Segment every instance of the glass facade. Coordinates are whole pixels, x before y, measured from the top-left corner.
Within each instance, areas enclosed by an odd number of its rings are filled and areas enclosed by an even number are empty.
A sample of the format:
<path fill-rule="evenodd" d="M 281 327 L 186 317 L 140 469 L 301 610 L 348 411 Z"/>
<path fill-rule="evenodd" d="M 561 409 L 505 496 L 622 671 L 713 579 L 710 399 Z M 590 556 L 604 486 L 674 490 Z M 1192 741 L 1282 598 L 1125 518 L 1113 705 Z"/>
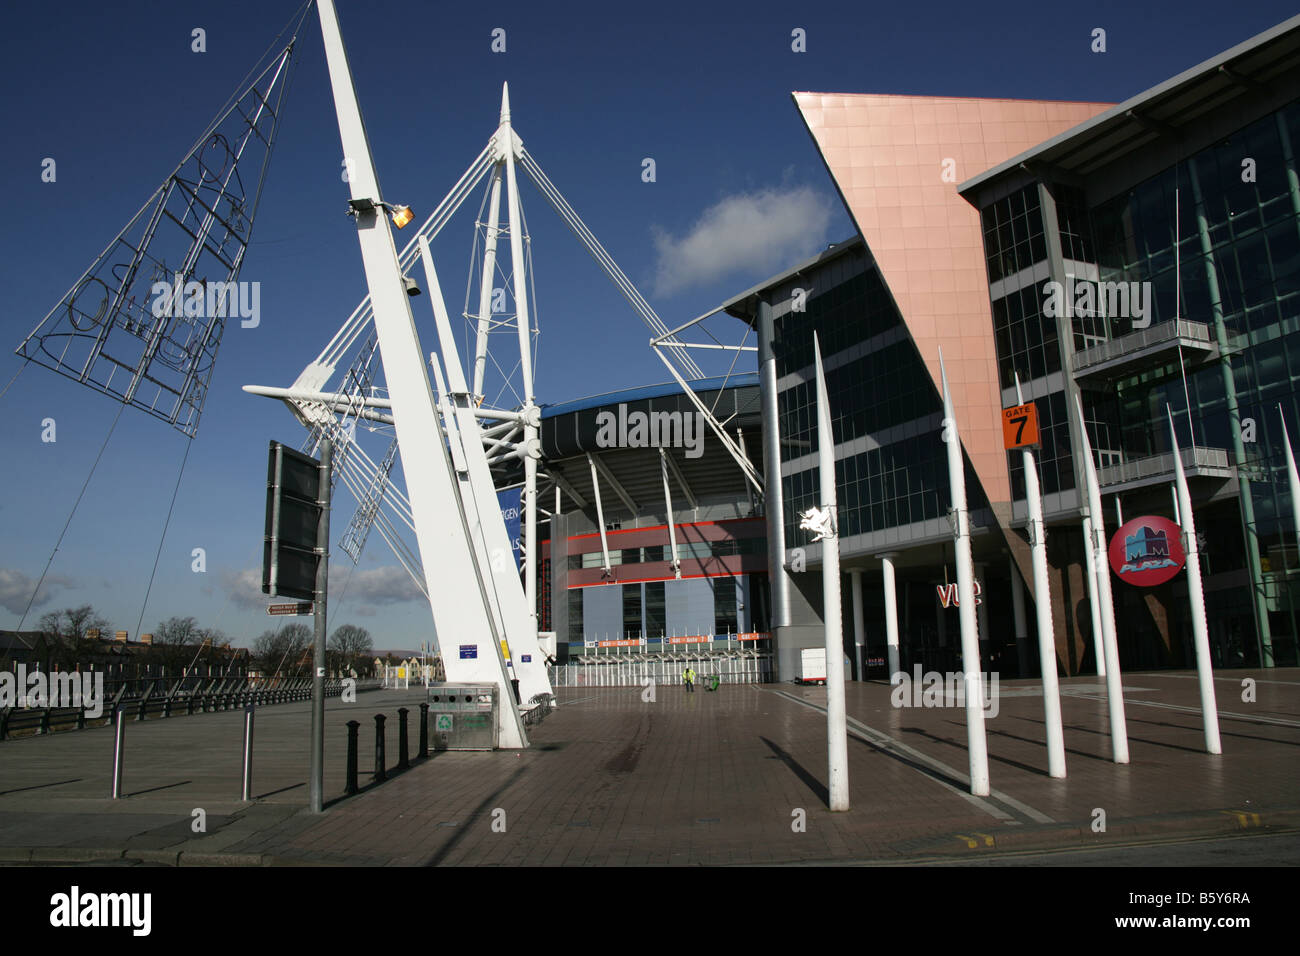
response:
<path fill-rule="evenodd" d="M 842 536 L 866 534 L 947 516 L 950 503 L 945 445 L 942 440 L 942 403 L 930 375 L 902 323 L 897 307 L 873 264 L 857 249 L 801 281 L 815 290 L 801 313 L 791 309 L 774 316 L 772 344 L 779 386 L 777 400 L 782 463 L 795 462 L 797 469 L 782 477 L 786 542 L 801 541 L 798 513 L 819 502 L 819 471 L 815 460 L 818 440 L 812 342 L 814 330 L 822 344 L 833 437 L 837 447 L 836 476 L 839 529 Z M 981 486 L 967 464 L 968 503 L 973 510 L 987 505 Z M 841 447 L 855 442 L 869 446 L 861 451 Z"/>
<path fill-rule="evenodd" d="M 1040 492 L 1045 495 L 1058 493 L 1075 485 L 1072 448 L 1065 395 L 1062 390 L 1034 400 L 1038 410 L 1040 445 L 1035 454 L 1036 464 L 1039 470 Z M 1019 501 L 1025 497 L 1023 454 L 1009 454 L 1012 496 Z"/>
<path fill-rule="evenodd" d="M 1179 319 L 1202 325 L 1219 354 L 1159 351 L 1102 380 L 1082 383 L 1086 425 L 1099 468 L 1164 453 L 1171 449 L 1166 407 L 1174 413 L 1180 444 L 1224 450 L 1247 482 L 1249 500 L 1198 505 L 1197 526 L 1206 530 L 1205 568 L 1209 576 L 1248 572 L 1249 540 L 1257 541 L 1262 579 L 1258 589 L 1266 606 L 1276 664 L 1295 664 L 1300 587 L 1291 496 L 1286 481 L 1279 404 L 1293 430 L 1300 426 L 1300 188 L 1294 186 L 1300 142 L 1300 103 L 1291 103 L 1113 196 L 1089 203 L 1083 187 L 1051 183 L 1065 277 L 1108 283 L 1140 283 L 1150 294 L 1146 313 L 1105 314 L 1075 314 L 1067 323 L 1043 315 L 1046 245 L 1036 241 L 1043 227 L 1036 182 L 981 209 L 990 284 L 1003 280 L 991 299 L 1001 385 L 1010 389 L 1014 372 L 1025 382 L 1062 370 L 1062 351 L 1079 351 Z M 1207 599 L 1216 663 L 1259 664 L 1253 641 L 1252 587 L 1207 582 Z M 1045 494 L 1074 485 L 1064 391 L 1037 398 L 1043 435 L 1040 456 Z M 1130 644 L 1126 656 L 1153 666 L 1160 662 L 1148 643 Z M 1013 495 L 1023 499 L 1025 482 L 1018 455 L 1009 456 Z M 1057 327 L 1069 328 L 1071 349 L 1062 350 Z M 1131 601 L 1135 596 L 1122 588 L 1116 600 Z"/>
<path fill-rule="evenodd" d="M 1000 384 L 1003 389 L 1013 388 L 1017 374 L 1022 384 L 1061 371 L 1061 354 L 1056 320 L 1043 317 L 1043 297 L 1040 285 L 1032 283 L 992 300 L 994 331 L 997 346 Z"/>
<path fill-rule="evenodd" d="M 1047 258 L 1043 220 L 1036 185 L 1031 185 L 986 207 L 981 215 L 990 283 L 1013 275 Z"/>
<path fill-rule="evenodd" d="M 713 578 L 714 602 L 714 634 L 733 634 L 739 631 L 737 589 L 735 579 L 730 577 Z"/>
<path fill-rule="evenodd" d="M 661 638 L 666 634 L 667 622 L 665 596 L 665 581 L 658 581 L 645 583 L 645 632 L 647 637 L 656 637 Z"/>

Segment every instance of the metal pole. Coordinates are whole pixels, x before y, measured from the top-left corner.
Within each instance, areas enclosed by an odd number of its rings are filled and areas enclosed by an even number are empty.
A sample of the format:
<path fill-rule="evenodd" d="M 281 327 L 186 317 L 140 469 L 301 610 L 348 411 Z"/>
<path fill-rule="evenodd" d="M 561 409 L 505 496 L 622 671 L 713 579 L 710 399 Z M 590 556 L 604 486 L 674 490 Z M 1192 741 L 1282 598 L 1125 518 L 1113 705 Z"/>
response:
<path fill-rule="evenodd" d="M 446 443 L 438 439 L 440 426 L 409 301 L 377 179 L 333 0 L 316 0 L 344 154 L 354 163 L 348 184 L 373 313 L 374 328 L 382 358 L 420 556 L 428 589 L 434 628 L 439 635 L 455 634 L 489 652 L 480 657 L 444 661 L 453 679 L 495 682 L 502 691 L 507 687 L 503 661 L 463 511 L 455 505 L 457 489 Z M 528 746 L 517 708 L 500 708 L 499 745 L 508 748 Z"/>
<path fill-rule="evenodd" d="M 817 397 L 818 447 L 820 501 L 829 514 L 829 533 L 822 541 L 827 706 L 829 810 L 834 811 L 850 810 L 849 792 L 841 592 L 834 455 L 834 442 L 824 373 L 818 339 L 814 331 L 814 350 Z"/>
<path fill-rule="evenodd" d="M 420 717 L 418 757 L 423 758 L 428 757 L 428 714 L 429 704 L 426 702 L 419 703 Z"/>
<path fill-rule="evenodd" d="M 865 636 L 862 579 L 862 569 L 852 569 L 850 573 L 851 588 L 853 611 L 854 637 L 858 681 L 865 681 L 864 662 L 864 648 Z"/>
<path fill-rule="evenodd" d="M 1049 763 L 1049 775 L 1054 778 L 1065 778 L 1066 768 L 1054 632 L 1051 609 L 1046 546 L 1046 536 L 1038 471 L 1032 453 L 1025 448 L 1022 453 L 1028 511 L 1040 668 L 1045 714 L 1045 726 Z M 1011 570 L 1020 600 L 1019 616 L 1023 621 L 1023 596 L 1019 590 L 1021 583 L 1013 560 Z M 1015 379 L 1018 405 L 1024 403 L 1017 374 Z"/>
<path fill-rule="evenodd" d="M 357 777 L 358 761 L 358 745 L 359 721 L 352 720 L 347 722 L 347 743 L 346 766 L 345 793 L 351 795 L 358 792 L 358 781 Z"/>
<path fill-rule="evenodd" d="M 1296 529 L 1298 545 L 1300 543 L 1300 474 L 1297 470 L 1297 464 L 1289 438 L 1285 417 L 1280 402 L 1278 408 L 1281 422 L 1286 454 L 1288 479 L 1293 517 Z"/>
<path fill-rule="evenodd" d="M 1209 228 L 1205 204 L 1194 162 L 1187 165 L 1193 191 L 1198 236 L 1205 270 L 1206 283 L 1216 342 L 1219 349 L 1219 362 L 1233 447 L 1233 462 L 1237 467 L 1238 496 L 1245 548 L 1246 565 L 1250 578 L 1252 609 L 1257 629 L 1257 645 L 1261 667 L 1271 668 L 1275 666 L 1250 475 L 1241 427 L 1241 417 L 1232 360 L 1234 349 L 1230 347 L 1218 277 L 1217 262 Z"/>
<path fill-rule="evenodd" d="M 1129 763 L 1129 755 L 1113 602 L 1110 580 L 1110 568 L 1105 543 L 1104 524 L 1098 479 L 1081 404 L 1076 395 L 1076 405 L 1083 428 L 1081 432 L 1091 525 L 1091 538 L 1085 546 L 1092 552 L 1097 591 L 1100 607 L 1106 668 L 1107 695 L 1112 741 L 1112 756 L 1115 763 Z"/>
<path fill-rule="evenodd" d="M 245 708 L 245 726 L 244 739 L 242 800 L 246 802 L 251 800 L 252 770 L 255 709 L 255 705 L 250 703 Z"/>
<path fill-rule="evenodd" d="M 386 765 L 385 738 L 385 726 L 386 716 L 381 713 L 374 715 L 375 727 L 375 744 L 374 759 L 375 767 L 373 776 L 376 781 L 381 782 L 387 780 Z"/>
<path fill-rule="evenodd" d="M 1186 562 L 1190 608 L 1197 663 L 1197 669 L 1203 718 L 1204 739 L 1207 752 L 1213 754 L 1222 753 L 1210 650 L 1202 584 L 1198 544 L 1191 501 L 1181 461 L 1180 451 L 1171 411 L 1167 405 L 1175 463 L 1176 479 L 1186 541 Z"/>
<path fill-rule="evenodd" d="M 473 393 L 476 400 L 482 398 L 487 355 L 488 335 L 491 322 L 491 307 L 495 277 L 501 185 L 501 163 L 497 163 L 494 169 L 491 188 L 488 219 L 486 223 L 485 243 L 480 292 L 478 322 L 473 373 Z"/>
<path fill-rule="evenodd" d="M 1085 515 L 1082 520 L 1082 527 L 1084 539 L 1084 553 L 1089 599 L 1089 604 L 1097 677 L 1106 678 L 1106 659 L 1095 560 L 1092 545 L 1093 537 L 1091 516 Z"/>
<path fill-rule="evenodd" d="M 124 753 L 125 709 L 124 705 L 119 705 L 115 712 L 115 739 L 114 768 L 112 792 L 112 798 L 116 800 L 122 796 L 122 782 Z"/>
<path fill-rule="evenodd" d="M 1023 678 L 1028 675 L 1028 643 L 1023 582 L 1014 556 L 1008 556 L 1011 583 L 1013 618 L 1019 676 Z"/>
<path fill-rule="evenodd" d="M 958 593 L 963 675 L 968 744 L 971 794 L 985 797 L 990 791 L 986 732 L 984 724 L 984 696 L 976 618 L 973 562 L 971 548 L 962 450 L 941 351 L 939 355 L 943 393 L 944 430 L 954 523 L 954 546 Z"/>
<path fill-rule="evenodd" d="M 531 451 L 538 439 L 538 429 L 532 412 L 536 400 L 532 371 L 531 326 L 525 269 L 523 224 L 521 216 L 516 178 L 516 146 L 520 145 L 511 127 L 511 118 L 507 84 L 503 84 L 498 147 L 505 152 L 506 195 L 513 284 L 520 358 L 523 403 L 520 412 L 526 416 L 523 439 L 525 447 Z M 524 538 L 521 557 L 525 593 L 532 629 L 536 629 L 536 588 L 537 580 L 536 525 L 537 505 L 536 494 L 537 458 L 529 453 L 524 459 L 525 482 L 521 498 L 524 511 Z"/>
<path fill-rule="evenodd" d="M 318 523 L 316 553 L 318 558 L 315 587 L 314 622 L 314 660 L 312 682 L 312 709 L 310 765 L 310 811 L 317 814 L 323 811 L 324 703 L 324 686 L 326 651 L 329 520 L 331 501 L 332 459 L 332 441 L 326 437 L 321 443 L 319 503 L 321 507 Z"/>
<path fill-rule="evenodd" d="M 402 707 L 398 709 L 399 721 L 399 760 L 397 768 L 403 770 L 409 769 L 408 722 L 409 708 Z"/>
<path fill-rule="evenodd" d="M 894 562 L 895 553 L 879 554 L 882 566 L 886 621 L 887 657 L 887 665 L 891 687 L 898 684 L 900 680 L 900 659 L 897 597 Z"/>

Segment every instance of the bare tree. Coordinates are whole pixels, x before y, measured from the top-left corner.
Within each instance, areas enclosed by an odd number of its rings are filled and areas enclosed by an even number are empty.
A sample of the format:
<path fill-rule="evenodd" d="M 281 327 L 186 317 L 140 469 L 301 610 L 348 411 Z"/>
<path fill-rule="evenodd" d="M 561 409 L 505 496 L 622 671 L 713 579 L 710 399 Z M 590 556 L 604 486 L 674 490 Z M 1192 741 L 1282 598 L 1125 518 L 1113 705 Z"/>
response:
<path fill-rule="evenodd" d="M 304 653 L 311 647 L 312 632 L 305 624 L 293 623 L 276 630 L 267 630 L 253 642 L 253 655 L 263 672 L 269 676 L 277 675 L 288 676 L 294 674 L 300 667 Z"/>
<path fill-rule="evenodd" d="M 329 638 L 328 648 L 337 658 L 337 667 L 344 671 L 356 667 L 360 668 L 364 662 L 360 660 L 373 649 L 373 640 L 366 629 L 350 624 L 344 624 L 337 628 Z"/>
<path fill-rule="evenodd" d="M 46 635 L 48 647 L 47 667 L 71 668 L 81 663 L 88 663 L 97 648 L 97 637 L 87 635 L 89 631 L 97 630 L 101 636 L 106 636 L 112 626 L 89 605 L 44 614 L 40 622 L 40 630 Z"/>
<path fill-rule="evenodd" d="M 159 623 L 154 633 L 153 640 L 159 662 L 168 669 L 168 673 L 177 674 L 183 668 L 189 665 L 205 636 L 203 629 L 199 627 L 195 618 L 191 617 L 174 617 Z"/>

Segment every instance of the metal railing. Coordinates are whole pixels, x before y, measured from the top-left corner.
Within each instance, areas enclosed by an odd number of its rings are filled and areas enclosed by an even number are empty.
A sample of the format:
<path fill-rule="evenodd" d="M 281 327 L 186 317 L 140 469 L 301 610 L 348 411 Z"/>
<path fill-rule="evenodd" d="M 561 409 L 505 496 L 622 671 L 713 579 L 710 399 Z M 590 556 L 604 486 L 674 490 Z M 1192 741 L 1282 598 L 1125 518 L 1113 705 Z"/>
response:
<path fill-rule="evenodd" d="M 555 698 L 554 694 L 536 694 L 531 698 L 528 704 L 521 708 L 525 725 L 533 725 L 540 724 L 554 709 Z"/>
<path fill-rule="evenodd" d="M 772 654 L 768 652 L 739 651 L 694 655 L 684 654 L 671 659 L 643 656 L 603 658 L 589 663 L 558 665 L 548 668 L 553 687 L 630 687 L 647 686 L 651 680 L 657 685 L 677 685 L 682 683 L 684 670 L 689 666 L 696 672 L 699 687 L 715 675 L 724 683 L 763 683 L 772 681 L 774 671 Z"/>
<path fill-rule="evenodd" d="M 117 708 L 124 707 L 133 721 L 239 709 L 249 704 L 262 706 L 310 700 L 312 678 L 271 678 L 242 676 L 231 678 L 129 678 L 106 682 L 103 697 L 94 701 L 94 716 L 84 700 L 79 706 L 18 706 L 0 709 L 0 739 L 96 726 L 110 723 Z M 325 697 L 339 697 L 344 689 L 344 679 L 336 678 L 325 681 Z M 379 680 L 357 680 L 356 691 L 378 689 Z"/>
<path fill-rule="evenodd" d="M 1073 360 L 1074 370 L 1080 371 L 1141 350 L 1148 347 L 1177 339 L 1184 339 L 1211 345 L 1211 339 L 1208 324 L 1183 319 L 1151 326 L 1076 353 Z"/>
<path fill-rule="evenodd" d="M 1170 475 L 1174 473 L 1174 460 L 1172 451 L 1125 462 L 1098 470 L 1098 483 L 1103 487 Z M 1231 470 L 1226 449 L 1197 446 L 1181 450 L 1181 457 L 1185 470 L 1210 469 Z"/>

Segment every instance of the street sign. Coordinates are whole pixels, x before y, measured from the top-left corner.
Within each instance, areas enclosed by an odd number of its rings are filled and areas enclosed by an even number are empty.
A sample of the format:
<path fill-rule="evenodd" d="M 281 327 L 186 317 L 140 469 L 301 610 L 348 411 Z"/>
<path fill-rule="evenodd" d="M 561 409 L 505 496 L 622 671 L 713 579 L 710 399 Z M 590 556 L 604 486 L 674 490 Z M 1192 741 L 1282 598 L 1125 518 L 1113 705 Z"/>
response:
<path fill-rule="evenodd" d="M 316 550 L 327 545 L 316 540 L 322 510 L 319 498 L 321 462 L 272 440 L 269 451 L 264 547 L 263 593 L 306 600 L 315 599 L 316 574 L 320 556 Z"/>
<path fill-rule="evenodd" d="M 459 645 L 459 659 L 477 659 L 478 646 L 474 644 L 466 645 Z"/>
<path fill-rule="evenodd" d="M 267 612 L 271 616 L 284 615 L 293 615 L 297 616 L 314 614 L 314 604 L 311 602 L 295 602 L 297 603 L 279 604 L 268 605 Z"/>
<path fill-rule="evenodd" d="M 1038 414 L 1036 404 L 1030 402 L 1016 407 L 1004 409 L 1002 421 L 1004 438 L 1004 449 L 1011 450 L 1039 445 Z"/>

